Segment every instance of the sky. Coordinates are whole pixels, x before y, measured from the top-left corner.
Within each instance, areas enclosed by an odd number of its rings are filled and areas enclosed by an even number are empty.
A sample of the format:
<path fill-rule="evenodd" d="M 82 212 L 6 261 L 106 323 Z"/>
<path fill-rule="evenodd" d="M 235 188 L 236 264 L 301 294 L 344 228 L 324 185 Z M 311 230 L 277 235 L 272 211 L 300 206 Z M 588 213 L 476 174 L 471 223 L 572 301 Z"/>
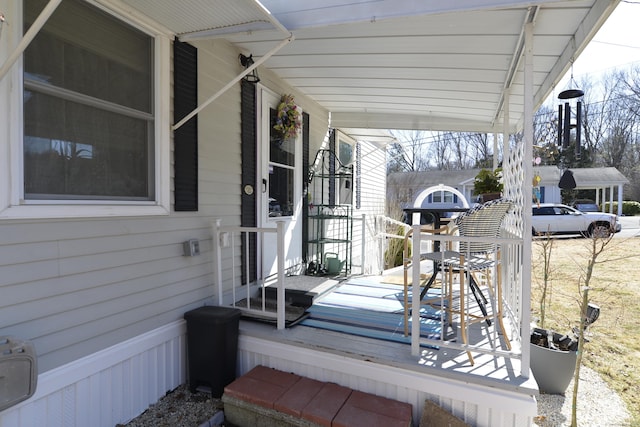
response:
<path fill-rule="evenodd" d="M 640 0 L 622 0 L 614 11 L 589 44 L 575 61 L 573 67 L 573 74 L 576 79 L 585 74 L 591 75 L 609 72 L 618 67 L 623 67 L 634 64 L 640 65 L 640 32 L 638 28 L 640 24 Z"/>

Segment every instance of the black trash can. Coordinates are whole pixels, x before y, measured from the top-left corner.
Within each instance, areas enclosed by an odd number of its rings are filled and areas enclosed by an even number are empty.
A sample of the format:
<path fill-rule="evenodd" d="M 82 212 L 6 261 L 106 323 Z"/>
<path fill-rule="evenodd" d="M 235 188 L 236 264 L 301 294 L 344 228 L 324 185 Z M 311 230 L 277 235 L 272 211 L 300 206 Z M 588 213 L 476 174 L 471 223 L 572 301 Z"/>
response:
<path fill-rule="evenodd" d="M 185 313 L 184 317 L 187 323 L 187 352 L 189 387 L 191 392 L 195 392 L 199 386 L 209 386 L 213 397 L 221 397 L 225 386 L 234 381 L 236 377 L 238 330 L 239 320 L 241 313 L 239 309 L 219 306 L 203 306 Z"/>

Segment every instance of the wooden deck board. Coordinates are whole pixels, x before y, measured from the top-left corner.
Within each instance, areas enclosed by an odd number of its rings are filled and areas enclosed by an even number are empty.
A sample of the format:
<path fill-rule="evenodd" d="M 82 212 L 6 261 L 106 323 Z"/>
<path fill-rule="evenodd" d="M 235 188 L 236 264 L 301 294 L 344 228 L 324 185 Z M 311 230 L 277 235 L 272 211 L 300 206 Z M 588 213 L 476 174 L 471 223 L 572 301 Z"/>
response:
<path fill-rule="evenodd" d="M 331 288 L 329 292 L 319 296 L 314 303 L 316 307 L 320 305 L 356 310 L 377 308 L 380 312 L 397 316 L 398 339 L 385 339 L 377 332 L 362 333 L 357 324 L 351 325 L 352 329 L 336 327 L 322 329 L 301 324 L 283 331 L 278 331 L 271 325 L 241 321 L 241 334 L 253 335 L 273 341 L 311 348 L 321 351 L 343 354 L 348 357 L 374 361 L 387 365 L 413 369 L 419 372 L 424 369 L 438 369 L 443 376 L 452 376 L 463 380 L 468 376 L 475 377 L 472 381 L 507 388 L 529 388 L 528 381 L 519 376 L 520 359 L 473 352 L 475 365 L 471 365 L 464 351 L 443 346 L 436 350 L 438 341 L 430 341 L 428 347 L 422 346 L 418 357 L 411 355 L 410 341 L 404 340 L 401 321 L 403 317 L 402 304 L 402 285 L 383 283 L 384 276 L 350 278 Z M 484 323 L 476 323 L 469 327 L 469 342 L 486 349 L 493 348 L 493 336 L 494 326 L 488 326 Z M 429 290 L 429 296 L 436 304 L 440 304 L 439 289 Z M 433 314 L 438 314 L 439 308 L 423 306 L 420 311 L 428 310 Z M 448 328 L 447 339 L 455 339 L 455 332 Z M 514 350 L 518 351 L 519 343 L 512 340 Z M 340 300 L 346 298 L 350 300 L 350 305 Z M 340 295 L 340 287 L 347 291 Z M 367 296 L 366 291 L 378 297 Z M 316 282 L 324 282 L 314 277 Z M 455 322 L 452 329 L 457 329 Z M 358 291 L 365 295 L 357 295 Z M 454 310 L 457 304 L 454 300 Z"/>

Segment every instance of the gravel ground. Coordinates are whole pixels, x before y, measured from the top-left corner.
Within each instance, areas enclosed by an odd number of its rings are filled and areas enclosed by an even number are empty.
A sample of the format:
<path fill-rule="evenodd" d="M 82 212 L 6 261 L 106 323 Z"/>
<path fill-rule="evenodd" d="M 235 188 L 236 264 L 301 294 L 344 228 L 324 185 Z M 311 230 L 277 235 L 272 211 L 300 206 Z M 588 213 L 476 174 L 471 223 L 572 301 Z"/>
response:
<path fill-rule="evenodd" d="M 580 427 L 611 427 L 630 426 L 630 415 L 621 399 L 615 392 L 611 390 L 597 373 L 584 365 L 580 369 L 580 380 L 577 405 L 577 422 Z M 544 427 L 559 427 L 570 426 L 573 390 L 573 380 L 564 396 L 558 395 L 540 394 L 538 401 L 538 417 L 535 421 L 536 425 Z"/>
<path fill-rule="evenodd" d="M 204 427 L 225 426 L 221 411 L 223 406 L 220 399 L 212 398 L 210 392 L 201 392 L 191 393 L 186 385 L 182 385 L 168 393 L 155 404 L 151 405 L 146 411 L 125 425 L 115 425 L 117 427 Z"/>
<path fill-rule="evenodd" d="M 127 424 L 126 427 L 204 427 L 225 426 L 223 417 L 221 400 L 210 397 L 209 393 L 202 392 L 190 393 L 186 385 L 181 385 L 150 407 L 142 414 Z M 582 365 L 578 404 L 578 426 L 583 427 L 631 427 L 628 412 L 619 396 L 608 387 L 595 371 Z M 538 400 L 538 416 L 535 421 L 535 426 L 546 427 L 564 427 L 570 425 L 573 381 L 569 386 L 566 396 L 542 394 Z"/>

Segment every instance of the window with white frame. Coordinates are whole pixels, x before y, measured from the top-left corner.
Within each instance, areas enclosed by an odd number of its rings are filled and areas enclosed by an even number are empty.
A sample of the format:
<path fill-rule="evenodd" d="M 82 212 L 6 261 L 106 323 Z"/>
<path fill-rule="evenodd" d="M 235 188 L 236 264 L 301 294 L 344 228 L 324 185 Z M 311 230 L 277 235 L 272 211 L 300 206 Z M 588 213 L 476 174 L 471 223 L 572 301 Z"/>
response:
<path fill-rule="evenodd" d="M 283 138 L 281 134 L 273 130 L 276 123 L 277 115 L 277 110 L 274 108 L 270 108 L 270 127 L 269 162 L 268 166 L 269 172 L 269 185 L 268 192 L 269 200 L 268 213 L 269 217 L 280 217 L 284 216 L 289 217 L 294 215 L 295 201 L 294 191 L 295 187 L 296 145 L 296 138 Z"/>
<path fill-rule="evenodd" d="M 338 204 L 345 204 L 350 205 L 353 203 L 354 169 L 354 165 L 355 141 L 340 132 L 337 132 L 337 156 L 340 164 L 336 165 L 337 179 L 336 177 L 337 197 Z"/>
<path fill-rule="evenodd" d="M 25 200 L 59 200 L 155 201 L 155 174 L 154 57 L 154 41 L 152 37 L 83 1 L 67 0 L 61 4 L 24 52 L 24 88 L 23 187 Z M 46 4 L 47 0 L 25 0 L 24 5 L 24 28 L 28 28 Z"/>

